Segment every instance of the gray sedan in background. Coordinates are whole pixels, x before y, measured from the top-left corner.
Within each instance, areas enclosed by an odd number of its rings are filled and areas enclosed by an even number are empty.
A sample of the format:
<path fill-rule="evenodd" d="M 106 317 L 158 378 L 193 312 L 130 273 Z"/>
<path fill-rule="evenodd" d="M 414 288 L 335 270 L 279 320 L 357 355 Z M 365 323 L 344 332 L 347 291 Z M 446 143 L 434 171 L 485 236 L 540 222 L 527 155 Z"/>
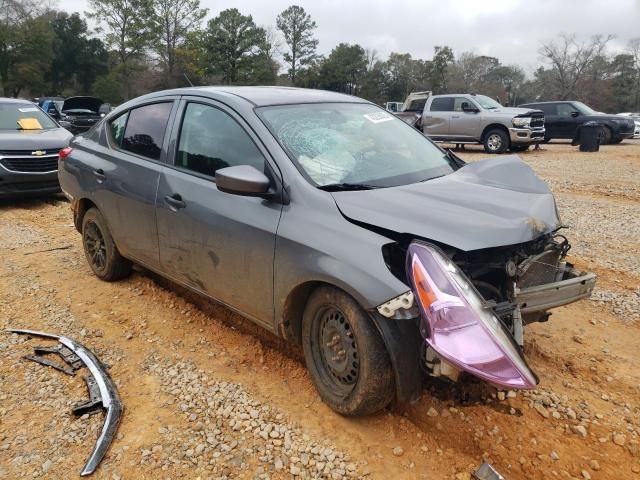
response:
<path fill-rule="evenodd" d="M 512 156 L 466 164 L 384 110 L 360 98 L 330 92 L 278 87 L 199 87 L 156 92 L 121 105 L 61 153 L 59 177 L 63 191 L 71 201 L 75 224 L 82 235 L 86 258 L 95 275 L 109 282 L 127 276 L 133 262 L 221 303 L 285 339 L 301 344 L 309 371 L 322 399 L 336 411 L 349 416 L 371 413 L 392 403 L 416 399 L 428 375 L 455 380 L 469 374 L 504 388 L 534 388 L 538 380 L 522 354 L 524 324 L 549 319 L 548 309 L 589 296 L 596 276 L 576 270 L 564 259 L 570 243 L 557 230 L 562 227 L 552 193 L 524 162 Z"/>
<path fill-rule="evenodd" d="M 0 98 L 0 197 L 20 197 L 28 195 L 42 195 L 60 192 L 57 174 L 59 150 L 67 146 L 73 135 L 62 127 L 30 101 L 8 98 Z"/>

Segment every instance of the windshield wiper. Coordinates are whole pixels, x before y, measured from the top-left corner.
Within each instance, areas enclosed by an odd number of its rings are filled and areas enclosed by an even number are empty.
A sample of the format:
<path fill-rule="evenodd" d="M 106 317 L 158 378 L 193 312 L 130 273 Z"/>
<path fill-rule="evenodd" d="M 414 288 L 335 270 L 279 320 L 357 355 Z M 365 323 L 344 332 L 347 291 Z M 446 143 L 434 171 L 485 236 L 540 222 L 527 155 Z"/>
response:
<path fill-rule="evenodd" d="M 331 192 L 340 191 L 366 190 L 374 189 L 379 187 L 373 185 L 358 183 L 337 183 L 333 184 L 330 184 L 317 187 L 322 190 Z"/>

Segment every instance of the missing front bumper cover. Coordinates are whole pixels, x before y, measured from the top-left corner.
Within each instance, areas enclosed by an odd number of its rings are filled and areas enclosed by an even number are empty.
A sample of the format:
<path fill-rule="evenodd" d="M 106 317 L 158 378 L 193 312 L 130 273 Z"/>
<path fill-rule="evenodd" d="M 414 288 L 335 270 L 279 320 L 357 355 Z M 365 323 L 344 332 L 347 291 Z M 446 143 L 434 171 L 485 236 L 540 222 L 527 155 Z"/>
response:
<path fill-rule="evenodd" d="M 72 411 L 76 415 L 82 415 L 86 413 L 95 413 L 100 410 L 105 410 L 105 421 L 97 441 L 80 475 L 84 477 L 93 473 L 105 455 L 115 435 L 123 413 L 123 406 L 114 383 L 102 363 L 89 349 L 67 337 L 36 331 L 20 329 L 9 329 L 8 332 L 35 337 L 57 340 L 60 345 L 53 347 L 35 347 L 35 353 L 57 353 L 70 367 L 62 367 L 40 356 L 32 356 L 28 359 L 59 369 L 71 375 L 81 366 L 78 361 L 89 370 L 90 374 L 85 379 L 88 389 L 90 399 L 74 407 Z"/>

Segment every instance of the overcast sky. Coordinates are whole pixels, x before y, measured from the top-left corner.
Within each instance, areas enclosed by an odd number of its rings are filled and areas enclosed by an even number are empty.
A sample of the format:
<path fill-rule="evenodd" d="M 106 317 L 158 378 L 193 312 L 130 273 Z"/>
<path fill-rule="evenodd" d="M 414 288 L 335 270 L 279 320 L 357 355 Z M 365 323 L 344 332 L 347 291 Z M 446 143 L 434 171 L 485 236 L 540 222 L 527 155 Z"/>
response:
<path fill-rule="evenodd" d="M 236 7 L 244 14 L 251 14 L 259 26 L 275 26 L 275 18 L 280 12 L 293 3 L 301 5 L 317 23 L 316 37 L 319 41 L 318 53 L 327 54 L 340 42 L 357 43 L 366 48 L 375 48 L 383 59 L 391 52 L 409 52 L 416 58 L 431 58 L 434 45 L 450 45 L 456 55 L 466 50 L 497 57 L 505 64 L 517 63 L 530 73 L 540 61 L 538 51 L 540 43 L 554 38 L 561 33 L 575 33 L 583 39 L 595 34 L 613 34 L 617 37 L 611 44 L 611 51 L 622 50 L 629 39 L 640 36 L 640 0 L 350 0 L 241 0 L 222 2 L 218 0 L 201 0 L 201 5 L 209 9 L 208 19 L 226 8 Z M 82 12 L 87 9 L 88 0 L 58 0 L 59 9 Z"/>

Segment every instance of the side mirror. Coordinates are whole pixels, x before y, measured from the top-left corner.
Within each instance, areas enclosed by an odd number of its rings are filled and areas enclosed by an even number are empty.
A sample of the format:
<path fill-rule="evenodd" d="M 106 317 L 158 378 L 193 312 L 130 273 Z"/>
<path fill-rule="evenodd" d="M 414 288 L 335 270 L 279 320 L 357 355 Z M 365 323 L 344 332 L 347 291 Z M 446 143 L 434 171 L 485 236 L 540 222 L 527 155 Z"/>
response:
<path fill-rule="evenodd" d="M 462 105 L 462 110 L 467 113 L 478 113 L 479 111 L 480 110 L 476 108 L 469 105 L 469 103 L 465 102 L 463 102 Z"/>
<path fill-rule="evenodd" d="M 246 165 L 235 166 L 218 169 L 215 174 L 215 179 L 218 190 L 227 193 L 244 196 L 263 196 L 268 194 L 270 182 L 267 176 L 252 166 Z"/>
<path fill-rule="evenodd" d="M 571 117 L 575 117 L 574 118 L 579 116 L 580 114 L 580 112 L 576 111 L 572 111 L 571 113 Z"/>

